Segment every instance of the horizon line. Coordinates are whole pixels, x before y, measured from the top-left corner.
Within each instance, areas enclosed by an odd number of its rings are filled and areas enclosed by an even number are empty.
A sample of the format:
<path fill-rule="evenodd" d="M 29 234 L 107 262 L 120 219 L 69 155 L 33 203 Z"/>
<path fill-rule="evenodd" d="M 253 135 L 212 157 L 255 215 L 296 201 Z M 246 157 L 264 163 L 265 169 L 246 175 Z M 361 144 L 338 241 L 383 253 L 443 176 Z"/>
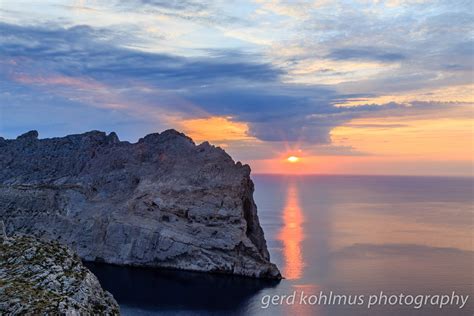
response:
<path fill-rule="evenodd" d="M 352 174 L 346 173 L 348 174 L 336 173 L 332 174 L 320 173 L 313 173 L 303 174 L 293 173 L 295 174 L 287 173 L 275 173 L 257 172 L 253 173 L 252 171 L 252 175 L 263 176 L 285 176 L 296 177 L 303 176 L 301 177 L 314 176 L 352 176 L 375 177 L 416 177 L 439 178 L 460 178 L 467 179 L 471 178 L 474 179 L 474 175 L 435 175 L 437 174 L 429 175 L 403 174 Z"/>

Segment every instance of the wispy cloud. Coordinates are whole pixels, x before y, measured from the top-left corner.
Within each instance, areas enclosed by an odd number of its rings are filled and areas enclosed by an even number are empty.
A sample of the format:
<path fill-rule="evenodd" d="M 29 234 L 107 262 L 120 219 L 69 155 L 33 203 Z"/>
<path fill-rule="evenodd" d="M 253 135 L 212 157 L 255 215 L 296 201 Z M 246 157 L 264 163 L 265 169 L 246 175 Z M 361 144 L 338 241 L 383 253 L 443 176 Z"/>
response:
<path fill-rule="evenodd" d="M 330 53 L 327 57 L 331 59 L 340 60 L 373 60 L 385 62 L 394 62 L 406 59 L 406 56 L 402 53 L 390 51 L 389 49 L 382 49 L 375 47 L 360 47 L 358 48 L 342 48 L 336 49 Z"/>

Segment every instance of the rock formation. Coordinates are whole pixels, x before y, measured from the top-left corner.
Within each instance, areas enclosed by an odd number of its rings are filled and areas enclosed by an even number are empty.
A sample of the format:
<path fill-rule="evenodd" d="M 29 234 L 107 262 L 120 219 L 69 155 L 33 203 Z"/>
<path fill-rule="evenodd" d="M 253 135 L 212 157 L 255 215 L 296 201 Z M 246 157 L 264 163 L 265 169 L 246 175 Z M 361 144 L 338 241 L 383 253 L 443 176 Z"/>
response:
<path fill-rule="evenodd" d="M 83 266 L 79 257 L 68 248 L 54 241 L 44 242 L 33 237 L 23 236 L 14 236 L 8 238 L 4 235 L 0 235 L 0 315 L 44 315 L 48 314 L 75 315 L 119 315 L 119 306 L 111 294 L 102 289 L 97 279 L 88 269 Z"/>
<path fill-rule="evenodd" d="M 160 267 L 233 274 L 256 277 L 281 278 L 277 267 L 269 261 L 269 255 L 253 198 L 254 189 L 249 166 L 236 163 L 222 150 L 206 142 L 196 146 L 190 138 L 174 130 L 168 130 L 160 134 L 150 134 L 135 143 L 120 141 L 114 132 L 107 135 L 103 132 L 95 131 L 60 138 L 38 139 L 37 131 L 31 131 L 13 140 L 0 139 L 0 218 L 5 221 L 7 233 L 17 231 L 59 241 L 68 245 L 85 260 L 124 265 Z"/>

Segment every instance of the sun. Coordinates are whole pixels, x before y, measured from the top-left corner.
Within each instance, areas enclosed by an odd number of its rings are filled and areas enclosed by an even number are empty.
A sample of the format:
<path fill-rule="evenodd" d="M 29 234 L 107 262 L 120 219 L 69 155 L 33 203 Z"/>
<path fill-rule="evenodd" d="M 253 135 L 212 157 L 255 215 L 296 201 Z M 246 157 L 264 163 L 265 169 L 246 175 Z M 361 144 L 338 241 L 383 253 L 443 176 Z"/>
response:
<path fill-rule="evenodd" d="M 295 156 L 291 155 L 293 156 L 289 156 L 287 159 L 287 161 L 291 163 L 295 163 L 299 161 L 300 159 L 299 157 Z"/>

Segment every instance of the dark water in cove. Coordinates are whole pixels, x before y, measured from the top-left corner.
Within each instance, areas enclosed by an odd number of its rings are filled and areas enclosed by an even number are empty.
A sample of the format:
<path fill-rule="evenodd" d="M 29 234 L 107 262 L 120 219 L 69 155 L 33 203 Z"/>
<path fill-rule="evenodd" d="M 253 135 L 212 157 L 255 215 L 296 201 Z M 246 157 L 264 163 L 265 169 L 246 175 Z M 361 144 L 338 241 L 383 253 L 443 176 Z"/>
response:
<path fill-rule="evenodd" d="M 206 315 L 210 314 L 279 315 L 474 315 L 474 298 L 470 296 L 464 308 L 459 309 L 460 301 L 455 295 L 474 295 L 473 250 L 473 207 L 474 179 L 457 178 L 348 176 L 308 176 L 294 177 L 254 175 L 256 187 L 255 198 L 273 262 L 277 264 L 286 278 L 279 283 L 235 277 L 148 269 L 137 269 L 98 265 L 89 265 L 104 287 L 114 295 L 125 315 Z M 328 303 L 331 290 L 333 295 L 345 296 L 349 300 Z M 449 304 L 439 309 L 440 295 L 446 295 Z M 349 304 L 356 295 L 363 296 L 361 305 Z M 295 293 L 294 301 L 284 299 L 281 305 L 281 296 Z M 276 295 L 278 300 L 280 305 L 272 305 L 270 299 Z M 397 301 L 390 305 L 390 295 L 397 295 Z M 368 309 L 369 299 L 378 301 Z M 321 292 L 328 297 L 325 303 L 321 297 Z M 311 295 L 314 301 L 303 300 Z M 320 304 L 315 303 L 314 298 L 320 299 Z M 400 301 L 400 294 L 406 295 Z"/>

